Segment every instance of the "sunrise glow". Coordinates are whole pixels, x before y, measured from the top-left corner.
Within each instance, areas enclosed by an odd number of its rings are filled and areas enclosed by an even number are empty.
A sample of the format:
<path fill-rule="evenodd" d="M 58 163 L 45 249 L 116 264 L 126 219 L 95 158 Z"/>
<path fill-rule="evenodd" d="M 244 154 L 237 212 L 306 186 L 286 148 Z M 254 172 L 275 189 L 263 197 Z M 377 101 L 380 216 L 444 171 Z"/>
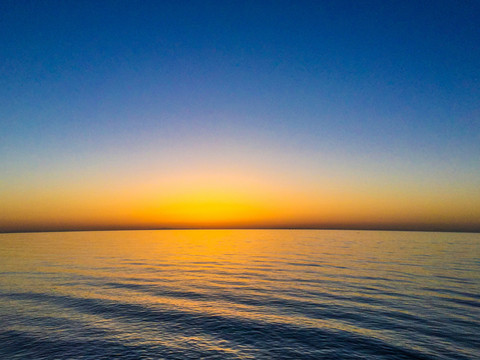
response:
<path fill-rule="evenodd" d="M 0 232 L 12 231 L 102 229 L 257 227 L 420 229 L 480 231 L 480 150 L 478 60 L 476 23 L 465 12 L 463 21 L 439 34 L 416 9 L 370 13 L 369 7 L 311 4 L 305 8 L 295 3 L 267 7 L 219 4 L 209 7 L 154 3 L 119 6 L 101 5 L 93 11 L 87 6 L 12 6 L 1 25 L 3 72 L 0 90 Z M 463 43 L 455 35 L 463 27 Z M 372 29 L 371 15 L 381 32 Z"/>

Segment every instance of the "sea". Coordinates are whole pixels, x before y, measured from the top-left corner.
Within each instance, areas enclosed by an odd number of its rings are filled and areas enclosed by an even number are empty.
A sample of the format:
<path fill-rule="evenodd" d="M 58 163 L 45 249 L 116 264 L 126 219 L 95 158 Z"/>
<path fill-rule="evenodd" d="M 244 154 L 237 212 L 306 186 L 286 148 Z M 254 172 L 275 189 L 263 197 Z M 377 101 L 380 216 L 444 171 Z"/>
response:
<path fill-rule="evenodd" d="M 0 234 L 0 359 L 12 359 L 480 359 L 480 234 L 419 232 L 306 230 L 160 230 L 155 231 L 68 232 Z"/>

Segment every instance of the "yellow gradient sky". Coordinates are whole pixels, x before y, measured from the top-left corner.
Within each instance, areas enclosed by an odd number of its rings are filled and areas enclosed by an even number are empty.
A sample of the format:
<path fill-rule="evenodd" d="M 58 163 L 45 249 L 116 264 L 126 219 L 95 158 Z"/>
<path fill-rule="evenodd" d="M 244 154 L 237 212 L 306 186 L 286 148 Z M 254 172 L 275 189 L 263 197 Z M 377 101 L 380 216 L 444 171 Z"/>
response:
<path fill-rule="evenodd" d="M 3 179 L 0 208 L 0 229 L 4 231 L 23 230 L 140 228 L 281 227 L 358 228 L 451 229 L 474 230 L 480 217 L 480 196 L 475 179 L 457 179 L 443 172 L 443 177 L 422 179 L 422 173 L 434 174 L 435 170 L 411 166 L 408 173 L 402 173 L 397 164 L 357 160 L 357 164 L 350 163 L 346 158 L 333 161 L 331 155 L 324 159 L 318 154 L 285 153 L 281 148 L 273 149 L 272 143 L 262 150 L 261 146 L 236 149 L 228 146 L 210 148 L 192 146 L 179 163 L 174 164 L 151 155 L 159 149 L 152 149 L 132 155 L 138 162 L 120 158 L 118 165 L 103 162 L 99 153 L 96 160 L 88 159 L 88 163 L 71 165 L 61 164 L 51 167 L 49 173 L 37 177 L 19 176 Z M 280 156 L 271 159 L 272 153 Z"/>

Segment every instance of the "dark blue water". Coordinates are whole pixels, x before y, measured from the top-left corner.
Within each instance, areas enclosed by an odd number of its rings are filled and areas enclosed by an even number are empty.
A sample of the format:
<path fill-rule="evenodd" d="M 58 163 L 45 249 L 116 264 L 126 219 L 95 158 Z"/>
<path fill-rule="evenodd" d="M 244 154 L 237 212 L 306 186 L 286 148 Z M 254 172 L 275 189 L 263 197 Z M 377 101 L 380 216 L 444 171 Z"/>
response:
<path fill-rule="evenodd" d="M 480 359 L 480 234 L 392 232 L 252 230 L 212 231 L 158 231 L 0 234 L 0 359 L 352 359 Z"/>

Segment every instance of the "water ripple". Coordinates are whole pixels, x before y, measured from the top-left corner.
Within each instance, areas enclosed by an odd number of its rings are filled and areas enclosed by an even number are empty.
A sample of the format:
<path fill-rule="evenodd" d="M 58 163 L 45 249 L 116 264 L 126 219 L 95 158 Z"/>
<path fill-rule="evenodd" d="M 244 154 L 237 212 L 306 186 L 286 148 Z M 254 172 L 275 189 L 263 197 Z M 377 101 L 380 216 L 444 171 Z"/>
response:
<path fill-rule="evenodd" d="M 15 240 L 12 235 L 0 237 L 0 322 L 0 358 L 11 359 L 200 359 L 479 359 L 480 297 L 478 251 L 470 251 L 480 245 L 480 239 L 476 235 L 401 233 L 288 231 L 238 232 L 204 234 L 197 240 L 194 232 L 156 232 L 120 233 L 83 233 L 71 235 L 33 236 L 35 251 L 24 248 L 28 242 Z M 88 253 L 81 245 L 86 238 L 93 246 Z"/>

